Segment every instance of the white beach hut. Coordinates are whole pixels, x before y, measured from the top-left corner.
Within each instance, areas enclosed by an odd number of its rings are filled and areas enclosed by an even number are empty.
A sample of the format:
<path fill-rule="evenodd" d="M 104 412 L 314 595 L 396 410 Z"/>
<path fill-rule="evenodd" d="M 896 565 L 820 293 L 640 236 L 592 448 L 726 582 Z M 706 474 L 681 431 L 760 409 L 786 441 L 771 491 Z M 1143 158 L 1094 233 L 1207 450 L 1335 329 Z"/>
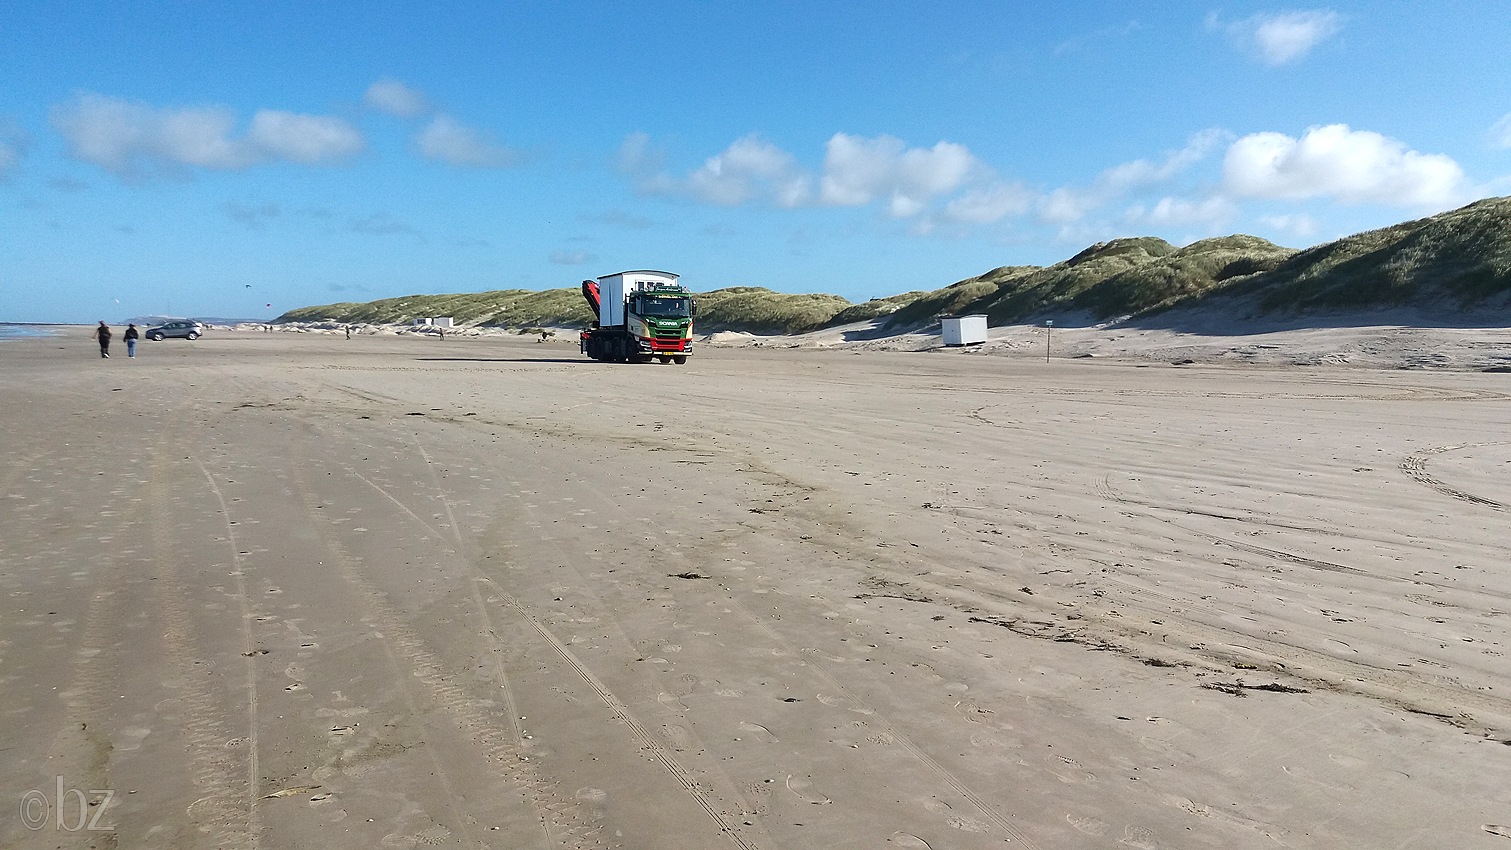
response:
<path fill-rule="evenodd" d="M 943 344 L 947 346 L 960 346 L 984 343 L 987 339 L 987 317 L 983 314 L 971 314 L 973 315 L 941 317 L 941 334 Z"/>

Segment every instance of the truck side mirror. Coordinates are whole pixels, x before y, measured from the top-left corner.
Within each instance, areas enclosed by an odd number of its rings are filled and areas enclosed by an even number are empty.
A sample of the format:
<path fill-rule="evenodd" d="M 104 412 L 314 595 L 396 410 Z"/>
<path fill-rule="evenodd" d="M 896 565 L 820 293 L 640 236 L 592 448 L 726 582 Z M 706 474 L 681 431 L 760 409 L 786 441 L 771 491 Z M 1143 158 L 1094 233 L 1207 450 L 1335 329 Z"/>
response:
<path fill-rule="evenodd" d="M 697 312 L 697 299 L 692 299 L 690 303 L 690 316 L 696 316 Z"/>

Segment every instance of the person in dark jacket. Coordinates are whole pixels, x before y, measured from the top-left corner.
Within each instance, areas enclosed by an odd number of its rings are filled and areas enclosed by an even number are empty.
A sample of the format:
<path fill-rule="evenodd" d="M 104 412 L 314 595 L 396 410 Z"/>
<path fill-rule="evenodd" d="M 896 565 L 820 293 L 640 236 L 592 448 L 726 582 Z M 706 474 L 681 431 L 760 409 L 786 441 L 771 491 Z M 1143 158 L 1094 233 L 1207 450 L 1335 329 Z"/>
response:
<path fill-rule="evenodd" d="M 102 319 L 95 330 L 94 335 L 100 345 L 101 358 L 109 358 L 109 347 L 112 335 L 112 331 Z"/>
<path fill-rule="evenodd" d="M 123 334 L 123 338 L 126 344 L 128 353 L 128 358 L 134 358 L 137 341 L 139 337 L 138 331 L 134 323 L 129 323 L 127 328 Z"/>

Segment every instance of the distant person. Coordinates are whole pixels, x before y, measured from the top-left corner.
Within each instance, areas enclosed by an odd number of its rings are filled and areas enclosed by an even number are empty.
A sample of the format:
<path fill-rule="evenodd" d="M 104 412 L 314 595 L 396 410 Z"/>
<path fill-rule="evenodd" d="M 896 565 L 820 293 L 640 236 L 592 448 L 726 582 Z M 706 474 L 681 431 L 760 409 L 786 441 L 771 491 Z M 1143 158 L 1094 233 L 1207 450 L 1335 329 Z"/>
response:
<path fill-rule="evenodd" d="M 347 340 L 350 340 L 352 334 L 350 325 L 345 325 L 345 336 Z"/>
<path fill-rule="evenodd" d="M 137 341 L 139 337 L 138 331 L 134 323 L 129 323 L 127 330 L 122 334 L 128 351 L 128 358 L 134 358 Z"/>
<path fill-rule="evenodd" d="M 109 358 L 109 347 L 112 335 L 112 331 L 102 319 L 94 332 L 94 336 L 98 341 L 102 358 Z"/>

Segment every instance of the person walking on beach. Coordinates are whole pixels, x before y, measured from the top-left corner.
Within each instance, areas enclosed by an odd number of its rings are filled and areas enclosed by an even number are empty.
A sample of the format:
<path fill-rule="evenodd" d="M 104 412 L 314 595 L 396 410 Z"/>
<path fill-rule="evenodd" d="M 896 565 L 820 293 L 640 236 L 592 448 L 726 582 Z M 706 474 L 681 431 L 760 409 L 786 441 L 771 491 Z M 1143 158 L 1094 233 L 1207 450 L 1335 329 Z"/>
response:
<path fill-rule="evenodd" d="M 127 348 L 128 358 L 134 358 L 137 341 L 139 337 L 138 331 L 134 323 L 129 323 L 127 328 L 123 334 L 123 338 Z"/>
<path fill-rule="evenodd" d="M 112 335 L 112 331 L 102 319 L 95 330 L 94 335 L 100 345 L 101 358 L 109 358 L 109 347 Z"/>

